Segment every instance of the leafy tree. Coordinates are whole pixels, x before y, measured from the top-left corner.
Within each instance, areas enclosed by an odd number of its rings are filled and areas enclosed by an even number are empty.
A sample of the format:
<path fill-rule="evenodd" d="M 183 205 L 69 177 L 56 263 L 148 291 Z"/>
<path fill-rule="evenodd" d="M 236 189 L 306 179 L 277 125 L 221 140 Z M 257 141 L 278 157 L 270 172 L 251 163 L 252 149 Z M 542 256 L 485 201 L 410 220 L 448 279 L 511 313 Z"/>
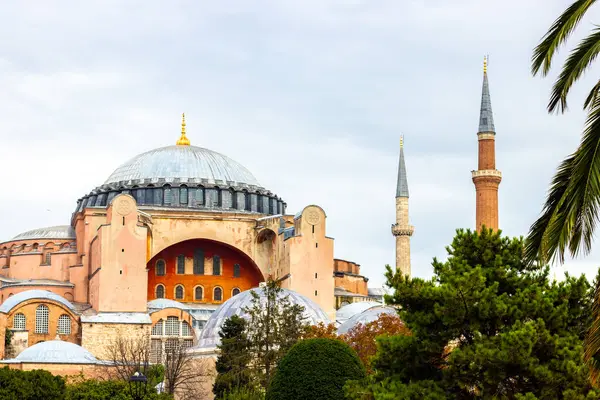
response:
<path fill-rule="evenodd" d="M 527 257 L 531 262 L 539 260 L 545 263 L 557 257 L 562 264 L 566 252 L 576 255 L 581 252 L 588 254 L 592 247 L 594 233 L 599 216 L 600 186 L 600 159 L 597 155 L 600 143 L 600 80 L 593 86 L 584 103 L 584 108 L 587 112 L 587 120 L 579 147 L 570 155 L 562 161 L 552 181 L 542 213 L 530 229 L 526 251 Z M 548 106 L 548 112 L 564 112 L 567 108 L 567 98 L 570 90 L 595 60 L 600 52 L 600 29 L 597 25 L 590 35 L 580 41 L 567 58 L 553 87 Z M 532 59 L 532 71 L 534 75 L 541 73 L 544 77 L 550 72 L 552 61 L 560 46 L 564 44 L 577 27 L 581 20 L 594 4 L 596 0 L 575 0 L 555 21 L 535 49 Z M 593 310 L 594 322 L 589 331 L 585 346 L 585 357 L 591 368 L 593 382 L 600 386 L 600 297 L 596 296 Z M 600 286 L 596 292 L 600 296 Z"/>
<path fill-rule="evenodd" d="M 386 297 L 389 303 L 401 306 L 400 317 L 410 330 L 411 335 L 383 336 L 377 339 L 378 351 L 372 362 L 374 373 L 364 381 L 350 383 L 347 388 L 348 397 L 355 399 L 468 399 L 472 398 L 523 399 L 599 399 L 600 395 L 589 383 L 587 367 L 583 361 L 583 338 L 590 316 L 593 291 L 586 279 L 567 276 L 564 282 L 548 282 L 548 267 L 531 266 L 523 257 L 523 240 L 502 237 L 500 233 L 485 229 L 481 233 L 459 230 L 448 249 L 448 259 L 444 262 L 433 260 L 434 276 L 431 280 L 409 279 L 387 267 L 388 284 L 395 289 L 394 295 Z"/>
<path fill-rule="evenodd" d="M 252 304 L 243 310 L 249 315 L 247 327 L 247 335 L 250 345 L 250 351 L 252 360 L 251 370 L 259 385 L 266 389 L 271 379 L 277 364 L 287 352 L 302 336 L 306 329 L 304 313 L 304 307 L 291 303 L 290 299 L 284 293 L 277 282 L 269 279 L 264 287 L 262 296 L 252 290 Z"/>
<path fill-rule="evenodd" d="M 248 386 L 251 381 L 251 376 L 248 367 L 251 361 L 250 344 L 246 332 L 247 323 L 245 319 L 235 315 L 225 321 L 219 334 L 222 343 L 218 346 L 219 351 L 219 355 L 216 362 L 216 370 L 218 374 L 213 387 L 213 392 L 217 399 L 221 398 L 225 392 L 230 392 L 233 390 Z"/>
<path fill-rule="evenodd" d="M 355 352 L 346 344 L 340 340 L 321 338 L 303 340 L 294 345 L 281 361 L 266 394 L 266 400 L 290 400 L 305 399 L 338 400 L 344 397 L 343 387 L 347 380 L 358 379 L 365 377 L 364 367 Z"/>
<path fill-rule="evenodd" d="M 307 327 L 302 337 L 303 339 L 318 338 L 323 338 L 338 339 L 337 328 L 334 323 L 330 323 L 326 325 L 322 322 L 317 323 L 319 324 Z"/>
<path fill-rule="evenodd" d="M 77 379 L 67 386 L 67 391 L 64 400 L 133 400 L 129 393 L 129 389 L 126 382 L 119 380 L 105 380 L 83 379 Z M 168 394 L 159 394 L 154 391 L 150 391 L 143 397 L 147 400 L 173 400 L 172 396 Z"/>
<path fill-rule="evenodd" d="M 265 400 L 265 394 L 259 390 L 250 388 L 241 387 L 228 392 L 224 393 L 222 400 Z"/>
<path fill-rule="evenodd" d="M 359 357 L 369 372 L 371 371 L 371 359 L 376 353 L 377 347 L 376 342 L 376 338 L 383 335 L 389 336 L 398 335 L 406 335 L 410 333 L 405 325 L 397 315 L 392 315 L 382 312 L 376 320 L 366 324 L 360 323 L 349 330 L 346 334 L 342 335 L 341 339 L 357 352 Z"/>
<path fill-rule="evenodd" d="M 5 400 L 63 400 L 65 395 L 65 382 L 63 378 L 59 376 L 54 376 L 47 371 L 41 370 L 24 371 L 11 369 L 5 367 L 0 369 L 0 399 Z"/>

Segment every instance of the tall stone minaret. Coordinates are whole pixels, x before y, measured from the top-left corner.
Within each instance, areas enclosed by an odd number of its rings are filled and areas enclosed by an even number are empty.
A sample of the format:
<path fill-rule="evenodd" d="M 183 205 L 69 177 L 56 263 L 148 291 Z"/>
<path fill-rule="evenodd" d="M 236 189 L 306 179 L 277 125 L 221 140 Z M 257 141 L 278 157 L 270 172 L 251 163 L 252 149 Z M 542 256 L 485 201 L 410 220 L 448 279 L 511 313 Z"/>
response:
<path fill-rule="evenodd" d="M 403 139 L 401 136 L 400 143 L 400 148 L 396 197 L 396 223 L 392 225 L 392 233 L 396 239 L 396 269 L 402 272 L 403 275 L 411 276 L 410 247 L 410 238 L 414 231 L 414 227 L 409 224 L 409 194 L 403 148 Z"/>
<path fill-rule="evenodd" d="M 496 169 L 495 160 L 495 131 L 487 73 L 487 58 L 484 58 L 484 70 L 482 94 L 478 138 L 478 170 L 472 172 L 472 179 L 475 185 L 476 193 L 476 230 L 480 232 L 483 226 L 497 230 L 498 228 L 498 188 L 502 178 L 501 172 Z"/>

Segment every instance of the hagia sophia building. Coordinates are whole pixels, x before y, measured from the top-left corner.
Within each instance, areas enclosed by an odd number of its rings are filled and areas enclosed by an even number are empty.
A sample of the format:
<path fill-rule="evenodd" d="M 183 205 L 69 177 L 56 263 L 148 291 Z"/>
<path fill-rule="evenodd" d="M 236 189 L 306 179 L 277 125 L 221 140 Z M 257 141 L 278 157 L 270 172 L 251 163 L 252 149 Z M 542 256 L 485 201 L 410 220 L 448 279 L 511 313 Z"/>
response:
<path fill-rule="evenodd" d="M 334 322 L 345 332 L 352 324 L 376 318 L 378 313 L 391 311 L 382 302 L 383 288 L 370 288 L 357 263 L 334 258 L 334 239 L 327 236 L 327 214 L 319 205 L 309 205 L 293 214 L 288 212 L 284 198 L 261 185 L 251 172 L 241 164 L 217 152 L 190 145 L 184 117 L 177 144 L 144 152 L 121 165 L 101 184 L 79 199 L 68 225 L 30 230 L 0 243 L 0 364 L 22 369 L 44 368 L 58 374 L 84 373 L 107 358 L 107 348 L 117 335 L 129 337 L 150 336 L 154 361 L 158 362 L 167 347 L 177 341 L 189 346 L 197 355 L 214 355 L 221 323 L 232 314 L 244 315 L 243 309 L 251 301 L 250 288 L 260 292 L 260 287 L 269 277 L 278 281 L 294 303 L 303 305 L 308 322 Z M 495 166 L 495 131 L 485 66 L 478 138 L 479 166 L 471 175 L 476 188 L 477 230 L 484 226 L 498 229 L 498 186 L 502 176 Z M 409 221 L 409 194 L 403 144 L 401 142 L 396 190 L 396 221 L 390 229 L 396 240 L 396 268 L 410 276 L 410 239 L 414 230 Z M 5 346 L 7 331 L 10 339 Z"/>

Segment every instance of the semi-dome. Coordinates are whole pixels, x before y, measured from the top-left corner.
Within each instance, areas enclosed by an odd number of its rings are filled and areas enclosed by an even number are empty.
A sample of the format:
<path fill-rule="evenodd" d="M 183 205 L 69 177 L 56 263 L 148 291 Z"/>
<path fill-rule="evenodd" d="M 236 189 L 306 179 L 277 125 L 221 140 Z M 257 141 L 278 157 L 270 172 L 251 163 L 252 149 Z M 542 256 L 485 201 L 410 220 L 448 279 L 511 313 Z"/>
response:
<path fill-rule="evenodd" d="M 347 320 L 338 327 L 338 335 L 345 334 L 351 329 L 359 324 L 367 324 L 374 321 L 378 319 L 380 315 L 384 313 L 392 315 L 399 315 L 396 309 L 392 307 L 386 306 L 374 306 L 376 307 L 371 307 L 360 313 L 355 315 Z"/>
<path fill-rule="evenodd" d="M 266 301 L 265 296 L 265 291 L 261 288 L 257 288 L 245 291 L 229 299 L 218 308 L 214 312 L 208 320 L 201 334 L 197 345 L 194 349 L 206 349 L 215 348 L 220 342 L 219 333 L 224 322 L 233 315 L 237 315 L 247 319 L 249 316 L 243 309 L 252 305 L 252 290 L 261 297 L 261 301 Z M 311 325 L 315 325 L 321 322 L 327 324 L 330 322 L 325 312 L 314 302 L 308 298 L 296 292 L 282 288 L 279 298 L 288 297 L 291 304 L 296 304 L 304 307 L 304 312 L 305 322 Z"/>
<path fill-rule="evenodd" d="M 148 309 L 157 310 L 161 310 L 167 308 L 173 308 L 185 310 L 189 308 L 183 304 L 177 301 L 169 299 L 163 298 L 155 299 L 148 302 L 147 305 Z"/>
<path fill-rule="evenodd" d="M 12 238 L 11 241 L 29 240 L 42 239 L 75 239 L 76 237 L 74 229 L 69 225 L 63 225 L 59 226 L 54 226 L 36 229 L 24 232 Z"/>
<path fill-rule="evenodd" d="M 49 300 L 54 301 L 60 303 L 69 309 L 75 312 L 75 308 L 72 303 L 71 303 L 63 297 L 59 295 L 49 291 L 45 290 L 39 290 L 29 290 L 21 292 L 7 298 L 0 306 L 0 312 L 7 313 L 11 311 L 15 307 L 21 303 L 30 300 L 34 299 L 43 300 Z"/>
<path fill-rule="evenodd" d="M 209 183 L 215 184 L 217 181 L 260 186 L 257 180 L 248 169 L 239 163 L 222 154 L 202 147 L 174 145 L 155 149 L 138 155 L 118 167 L 106 180 L 105 184 L 148 179 L 155 182 L 162 178 L 167 182 L 171 182 L 178 178 L 182 181 L 199 180 L 205 179 Z"/>
<path fill-rule="evenodd" d="M 89 351 L 78 345 L 69 342 L 58 340 L 52 340 L 36 344 L 22 351 L 14 360 L 16 362 L 30 363 L 69 364 L 95 364 L 99 362 Z"/>
<path fill-rule="evenodd" d="M 356 302 L 343 306 L 337 310 L 336 315 L 336 322 L 342 323 L 356 315 L 361 313 L 366 310 L 373 307 L 382 306 L 382 304 L 378 302 L 372 301 L 362 301 L 360 302 Z"/>

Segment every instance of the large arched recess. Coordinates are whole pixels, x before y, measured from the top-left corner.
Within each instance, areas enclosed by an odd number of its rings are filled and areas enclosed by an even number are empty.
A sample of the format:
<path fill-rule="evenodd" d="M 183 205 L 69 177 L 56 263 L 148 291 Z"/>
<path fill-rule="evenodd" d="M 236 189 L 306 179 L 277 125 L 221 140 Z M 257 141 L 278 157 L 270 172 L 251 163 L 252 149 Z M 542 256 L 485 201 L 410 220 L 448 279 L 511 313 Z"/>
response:
<path fill-rule="evenodd" d="M 151 258 L 147 265 L 148 271 L 148 301 L 157 298 L 157 287 L 162 284 L 164 288 L 164 298 L 190 303 L 198 303 L 219 304 L 232 297 L 235 289 L 242 291 L 257 287 L 259 283 L 264 281 L 264 277 L 255 262 L 243 252 L 227 244 L 208 239 L 190 239 L 172 245 L 162 250 Z M 204 256 L 204 274 L 194 272 L 194 256 L 200 249 Z M 185 259 L 184 274 L 178 273 L 177 268 L 177 258 L 182 255 Z M 165 264 L 165 276 L 157 275 L 157 264 L 162 260 Z M 215 275 L 214 266 L 214 256 L 219 256 L 220 275 Z M 183 286 L 183 299 L 176 298 L 176 288 L 179 284 Z M 220 288 L 222 292 L 221 300 L 215 299 L 215 288 Z M 196 287 L 202 288 L 202 298 L 196 298 Z M 239 270 L 235 265 L 239 265 Z"/>

